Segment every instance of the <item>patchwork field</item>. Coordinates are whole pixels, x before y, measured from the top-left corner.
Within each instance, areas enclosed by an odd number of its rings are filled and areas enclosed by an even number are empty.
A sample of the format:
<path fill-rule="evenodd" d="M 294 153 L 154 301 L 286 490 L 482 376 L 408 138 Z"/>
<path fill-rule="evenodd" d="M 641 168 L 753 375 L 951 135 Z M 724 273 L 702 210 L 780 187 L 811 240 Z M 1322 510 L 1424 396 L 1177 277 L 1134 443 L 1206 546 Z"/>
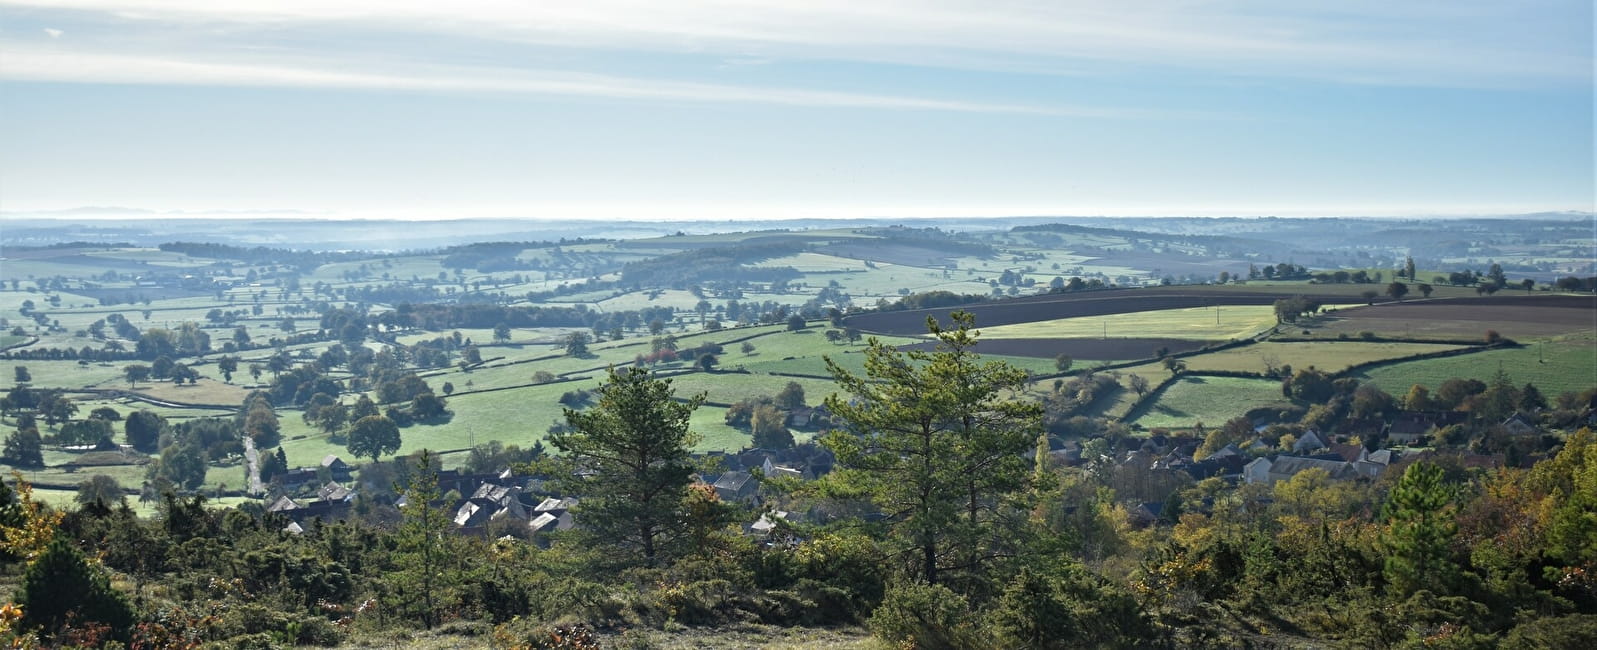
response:
<path fill-rule="evenodd" d="M 1248 265 L 1233 252 L 1209 253 L 1201 243 L 1167 238 L 1156 244 L 1126 233 L 993 232 L 941 243 L 898 231 L 879 240 L 870 229 L 832 228 L 662 237 L 527 248 L 480 270 L 470 263 L 445 267 L 441 249 L 305 267 L 194 257 L 147 248 L 108 250 L 85 248 L 25 250 L 3 262 L 7 284 L 0 288 L 0 316 L 8 320 L 0 346 L 30 341 L 32 349 L 100 347 L 107 344 L 78 332 L 116 312 L 141 329 L 200 322 L 217 348 L 243 325 L 257 343 L 281 335 L 281 319 L 293 315 L 299 333 L 317 329 L 319 308 L 358 304 L 341 298 L 367 288 L 406 288 L 442 302 L 530 306 L 528 295 L 595 278 L 585 291 L 537 301 L 604 312 L 671 307 L 677 315 L 666 327 L 682 350 L 710 341 L 723 345 L 716 372 L 705 373 L 686 360 L 650 366 L 671 375 L 679 396 L 703 392 L 718 405 L 777 392 L 791 380 L 803 386 L 812 405 L 833 391 L 823 355 L 855 373 L 864 373 L 863 343 L 837 344 L 826 340 L 827 323 L 813 319 L 804 331 L 788 332 L 783 324 L 701 332 L 700 299 L 724 309 L 731 294 L 742 304 L 772 302 L 796 311 L 829 286 L 838 291 L 821 304 L 870 308 L 912 293 L 937 290 L 991 297 L 1000 277 L 1019 278 L 1021 287 L 998 286 L 999 293 L 1037 294 L 1055 277 L 1098 278 L 1124 286 L 1155 285 L 1169 275 L 1179 282 L 1202 282 L 1220 272 L 1244 273 Z M 1362 306 L 1364 292 L 1385 290 L 1383 284 L 1335 285 L 1258 281 L 1244 284 L 1165 286 L 1024 296 L 942 309 L 861 313 L 847 317 L 847 324 L 901 348 L 931 349 L 924 326 L 928 314 L 946 322 L 954 308 L 974 311 L 985 359 L 1006 361 L 1038 375 L 1054 374 L 1060 353 L 1075 358 L 1075 369 L 1191 352 L 1218 342 L 1252 337 L 1275 326 L 1272 302 L 1304 293 L 1326 305 L 1348 305 L 1286 331 L 1309 342 L 1271 341 L 1184 358 L 1192 372 L 1258 372 L 1273 364 L 1340 370 L 1349 366 L 1450 349 L 1452 345 L 1361 341 L 1358 334 L 1445 339 L 1478 339 L 1488 328 L 1534 346 L 1371 368 L 1367 378 L 1396 394 L 1415 382 L 1433 385 L 1453 376 L 1487 377 L 1500 365 L 1516 382 L 1533 381 L 1549 394 L 1597 385 L 1597 299 L 1537 293 L 1475 297 L 1473 288 L 1437 286 L 1432 299 Z M 561 395 L 599 386 L 608 366 L 628 366 L 651 349 L 651 335 L 639 328 L 623 340 L 593 343 L 584 357 L 566 356 L 560 338 L 577 328 L 515 329 L 510 344 L 493 344 L 491 329 L 460 329 L 490 362 L 467 372 L 456 366 L 417 370 L 437 392 L 449 382 L 451 419 L 403 428 L 401 454 L 421 449 L 459 450 L 491 440 L 530 446 L 562 418 Z M 1140 413 L 1126 412 L 1139 400 L 1128 379 L 1138 375 L 1155 386 L 1170 376 L 1159 362 L 1110 371 L 1124 388 L 1104 394 L 1087 415 L 1128 420 L 1144 427 L 1216 425 L 1252 407 L 1281 401 L 1275 381 L 1187 376 L 1154 396 Z M 753 267 L 792 267 L 801 274 L 778 292 L 767 283 L 708 279 L 692 292 L 693 281 L 640 286 L 615 285 L 622 263 L 673 252 L 768 243 L 811 244 L 811 249 L 747 264 Z M 79 393 L 80 416 L 106 404 L 125 414 L 145 407 L 173 420 L 231 413 L 249 389 L 247 367 L 229 384 L 222 383 L 211 356 L 181 359 L 204 375 L 197 387 L 142 381 L 135 390 L 154 399 L 227 408 L 184 409 Z M 82 363 L 69 359 L 9 361 L 29 368 L 33 387 L 129 390 L 121 370 L 130 362 Z M 312 465 L 328 454 L 348 455 L 341 442 L 305 424 L 298 409 L 279 408 L 285 450 L 292 465 Z M 736 450 L 749 444 L 749 434 L 724 425 L 724 406 L 706 406 L 692 416 L 702 449 Z M 64 466 L 73 455 L 50 448 L 40 479 L 52 485 L 72 485 L 95 470 Z M 260 284 L 213 291 L 207 283 L 185 289 L 174 279 L 188 269 L 198 276 L 258 274 Z M 243 467 L 232 461 L 210 467 L 205 488 L 243 485 Z M 143 482 L 143 467 L 121 465 L 103 470 L 127 486 Z M 442 332 L 404 332 L 397 342 L 406 346 L 450 335 Z M 207 322 L 212 309 L 250 313 L 226 325 Z M 287 346 L 287 352 L 313 359 L 328 343 Z M 133 275 L 166 273 L 160 287 L 134 287 Z M 21 313 L 25 299 L 50 318 L 43 326 Z M 262 347 L 240 355 L 246 364 L 263 362 L 274 350 Z M 534 385 L 541 371 L 566 381 Z M 70 500 L 71 490 L 50 490 L 49 499 Z M 458 466 L 465 454 L 446 454 L 445 465 Z M 1053 383 L 1044 379 L 1031 387 L 1038 396 Z M 100 298 L 135 302 L 103 306 Z M 367 304 L 373 314 L 393 305 Z M 794 431 L 800 441 L 816 432 Z M 9 334 L 19 324 L 28 336 Z M 367 339 L 373 351 L 387 345 Z"/>

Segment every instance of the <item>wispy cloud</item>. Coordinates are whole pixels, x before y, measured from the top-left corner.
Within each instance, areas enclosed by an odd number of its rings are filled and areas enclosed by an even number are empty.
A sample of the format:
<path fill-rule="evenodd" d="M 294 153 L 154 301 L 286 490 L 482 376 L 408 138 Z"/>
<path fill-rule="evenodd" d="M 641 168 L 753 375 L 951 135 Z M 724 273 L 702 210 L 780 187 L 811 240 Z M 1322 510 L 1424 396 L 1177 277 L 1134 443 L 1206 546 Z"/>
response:
<path fill-rule="evenodd" d="M 441 3 L 430 0 L 207 0 L 0 0 L 0 4 L 75 10 L 132 22 L 273 30 L 312 26 L 351 30 L 383 30 L 555 46 L 820 59 L 845 59 L 949 66 L 1012 67 L 1034 71 L 1078 70 L 1083 64 L 1108 63 L 1206 70 L 1229 75 L 1314 78 L 1356 83 L 1411 83 L 1427 85 L 1591 84 L 1590 0 L 1449 0 L 1348 0 L 1332 4 L 1317 0 L 1063 0 L 1042 3 L 1025 0 L 810 0 L 784 3 L 761 0 L 585 0 L 578 2 L 482 0 Z"/>
<path fill-rule="evenodd" d="M 1101 107 L 986 103 L 916 97 L 786 88 L 669 81 L 572 72 L 459 66 L 405 66 L 402 72 L 347 69 L 327 60 L 287 65 L 220 61 L 214 58 L 183 58 L 83 52 L 69 49 L 0 43 L 8 65 L 0 68 L 0 79 L 13 81 L 242 86 L 307 87 L 425 91 L 496 92 L 675 101 L 769 104 L 797 106 L 1024 114 L 1109 118 L 1133 118 L 1172 113 Z"/>
<path fill-rule="evenodd" d="M 52 39 L 57 39 L 61 37 L 65 32 L 62 30 L 51 28 L 44 28 L 43 32 Z"/>

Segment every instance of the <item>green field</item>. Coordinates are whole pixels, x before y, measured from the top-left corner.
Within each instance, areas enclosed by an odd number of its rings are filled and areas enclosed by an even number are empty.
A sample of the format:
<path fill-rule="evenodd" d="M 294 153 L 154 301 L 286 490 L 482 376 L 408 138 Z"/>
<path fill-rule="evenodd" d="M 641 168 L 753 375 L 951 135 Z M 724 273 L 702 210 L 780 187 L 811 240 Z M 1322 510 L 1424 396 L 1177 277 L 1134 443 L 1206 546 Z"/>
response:
<path fill-rule="evenodd" d="M 1141 376 L 1146 379 L 1150 388 L 1155 387 L 1171 375 L 1159 363 L 1149 363 L 1140 365 L 1103 371 L 1115 376 L 1122 389 L 1109 396 L 1101 398 L 1094 406 L 1090 415 L 1097 417 L 1105 417 L 1114 419 L 1123 418 L 1141 397 L 1130 389 L 1131 375 Z M 1052 390 L 1052 381 L 1045 380 L 1037 383 L 1038 390 Z"/>
<path fill-rule="evenodd" d="M 1389 393 L 1402 396 L 1414 384 L 1422 384 L 1434 390 L 1441 382 L 1451 378 L 1475 378 L 1486 381 L 1501 368 L 1515 384 L 1533 383 L 1549 398 L 1567 391 L 1580 391 L 1597 387 L 1597 334 L 1585 334 L 1520 347 L 1484 351 L 1479 353 L 1446 358 L 1397 363 L 1368 370 L 1359 374 Z"/>
<path fill-rule="evenodd" d="M 1297 369 L 1312 366 L 1328 372 L 1338 372 L 1348 367 L 1365 363 L 1461 348 L 1466 346 L 1434 344 L 1348 341 L 1277 342 L 1267 341 L 1251 345 L 1192 356 L 1184 358 L 1190 371 L 1221 371 L 1264 372 L 1268 364 L 1279 368 L 1283 363 Z"/>
<path fill-rule="evenodd" d="M 1130 422 L 1144 427 L 1188 428 L 1200 422 L 1210 427 L 1217 426 L 1254 408 L 1283 402 L 1280 382 L 1273 380 L 1220 377 L 1206 377 L 1188 376 L 1174 383 L 1161 392 L 1151 405 L 1132 415 Z"/>
<path fill-rule="evenodd" d="M 14 384 L 13 366 L 25 366 L 32 377 L 31 385 L 37 388 L 89 388 L 120 381 L 120 387 L 127 387 L 122 368 L 132 362 L 79 364 L 75 361 L 8 360 L 3 362 L 4 371 L 0 376 L 0 385 L 8 388 Z"/>
<path fill-rule="evenodd" d="M 1223 340 L 1247 338 L 1276 325 L 1273 307 L 1267 306 L 1227 306 L 1219 309 L 1208 307 L 1162 310 L 1100 316 L 1068 318 L 980 328 L 983 337 L 994 339 L 1037 338 L 1099 338 L 1106 332 L 1124 333 L 1133 332 L 1139 337 L 1208 340 Z"/>

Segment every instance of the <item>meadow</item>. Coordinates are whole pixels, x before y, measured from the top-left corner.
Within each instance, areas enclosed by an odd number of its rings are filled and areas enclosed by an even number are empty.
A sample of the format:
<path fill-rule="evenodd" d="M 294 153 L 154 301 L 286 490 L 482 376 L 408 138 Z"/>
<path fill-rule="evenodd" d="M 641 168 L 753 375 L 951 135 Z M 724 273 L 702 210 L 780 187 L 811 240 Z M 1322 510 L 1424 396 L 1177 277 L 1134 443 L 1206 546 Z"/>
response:
<path fill-rule="evenodd" d="M 1411 385 L 1420 384 L 1434 389 L 1446 379 L 1472 377 L 1487 381 L 1498 369 L 1505 373 L 1514 384 L 1534 383 L 1542 393 L 1550 398 L 1566 391 L 1581 391 L 1597 387 L 1597 333 L 1589 332 L 1517 347 L 1488 350 L 1463 356 L 1395 363 L 1369 369 L 1357 374 L 1361 378 L 1368 379 L 1387 392 L 1399 395 L 1406 393 Z"/>
<path fill-rule="evenodd" d="M 1400 358 L 1462 348 L 1467 346 L 1443 344 L 1351 341 L 1317 341 L 1287 342 L 1265 341 L 1255 344 L 1185 357 L 1188 368 L 1193 371 L 1264 372 L 1269 368 L 1279 368 L 1284 364 L 1296 368 L 1314 367 L 1329 372 L 1338 372 L 1349 367 L 1375 361 Z"/>
<path fill-rule="evenodd" d="M 1128 422 L 1147 428 L 1190 428 L 1201 422 L 1208 427 L 1215 427 L 1253 408 L 1286 403 L 1282 395 L 1280 382 L 1274 380 L 1219 377 L 1187 376 L 1162 389 L 1151 404 L 1129 415 Z"/>

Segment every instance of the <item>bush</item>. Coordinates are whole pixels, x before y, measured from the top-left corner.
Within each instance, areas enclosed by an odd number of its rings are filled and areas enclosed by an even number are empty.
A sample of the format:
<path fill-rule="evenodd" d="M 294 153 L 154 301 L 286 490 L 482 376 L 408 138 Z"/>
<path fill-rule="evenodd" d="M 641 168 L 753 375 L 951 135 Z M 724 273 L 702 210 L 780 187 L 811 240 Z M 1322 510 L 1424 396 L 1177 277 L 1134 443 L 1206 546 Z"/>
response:
<path fill-rule="evenodd" d="M 497 626 L 493 631 L 490 646 L 498 650 L 598 650 L 602 647 L 592 630 L 583 625 L 565 626 L 535 626 L 524 620 L 519 619 Z"/>
<path fill-rule="evenodd" d="M 1589 614 L 1575 614 L 1559 617 L 1537 619 L 1515 627 L 1503 641 L 1501 647 L 1510 650 L 1541 648 L 1590 648 L 1597 647 L 1597 615 Z"/>
<path fill-rule="evenodd" d="M 972 618 L 968 602 L 961 596 L 942 585 L 907 584 L 891 587 L 867 623 L 869 628 L 877 638 L 899 647 L 916 648 L 967 648 L 986 647 L 977 640 L 977 631 L 971 624 Z"/>
<path fill-rule="evenodd" d="M 23 626 L 42 627 L 49 633 L 69 622 L 75 625 L 90 624 L 103 624 L 120 637 L 130 630 L 135 619 L 135 612 L 124 596 L 112 587 L 105 573 L 87 561 L 79 550 L 65 537 L 58 537 L 27 567 L 19 600 L 23 607 Z"/>
<path fill-rule="evenodd" d="M 214 642 L 201 646 L 205 650 L 279 650 L 284 647 L 277 643 L 272 635 L 267 633 L 257 633 L 230 638 L 224 642 Z"/>
<path fill-rule="evenodd" d="M 1053 572 L 1043 573 L 1024 570 L 1007 585 L 989 615 L 990 628 L 1005 647 L 1051 648 L 1106 647 L 1129 647 L 1141 645 L 1155 645 L 1155 633 L 1142 614 L 1141 608 L 1133 597 L 1117 590 L 1093 573 L 1078 566 L 1067 566 Z"/>
<path fill-rule="evenodd" d="M 300 620 L 297 635 L 295 640 L 297 644 L 330 647 L 338 646 L 342 640 L 342 629 L 326 618 L 318 616 L 305 618 Z"/>

